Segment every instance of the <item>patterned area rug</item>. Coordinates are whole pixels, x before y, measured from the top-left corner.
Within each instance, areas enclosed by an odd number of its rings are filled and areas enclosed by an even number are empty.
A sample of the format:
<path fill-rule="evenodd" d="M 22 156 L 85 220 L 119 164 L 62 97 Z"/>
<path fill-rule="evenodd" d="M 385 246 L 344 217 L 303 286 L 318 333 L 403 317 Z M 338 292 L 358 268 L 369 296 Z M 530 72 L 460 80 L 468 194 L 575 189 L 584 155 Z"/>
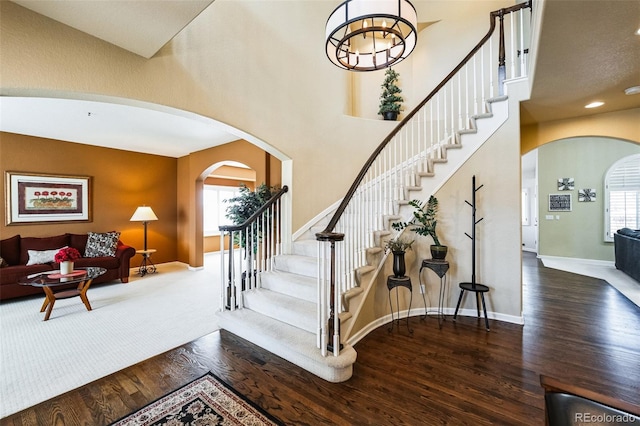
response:
<path fill-rule="evenodd" d="M 267 413 L 233 389 L 210 372 L 177 390 L 144 407 L 138 411 L 112 424 L 116 426 L 163 425 L 171 426 L 186 425 L 210 426 L 225 425 L 249 425 L 253 426 L 270 425 L 284 425 L 279 420 Z"/>

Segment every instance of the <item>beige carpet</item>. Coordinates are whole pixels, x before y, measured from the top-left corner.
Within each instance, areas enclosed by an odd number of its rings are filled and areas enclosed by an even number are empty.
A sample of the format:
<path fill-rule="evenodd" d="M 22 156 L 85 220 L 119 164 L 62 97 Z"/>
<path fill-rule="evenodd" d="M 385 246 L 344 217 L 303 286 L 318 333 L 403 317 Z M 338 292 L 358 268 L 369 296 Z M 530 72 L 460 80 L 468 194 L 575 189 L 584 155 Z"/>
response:
<path fill-rule="evenodd" d="M 205 260 L 207 267 L 197 271 L 189 270 L 186 265 L 178 262 L 158 265 L 158 273 L 142 277 L 132 276 L 128 284 L 118 283 L 97 285 L 89 289 L 88 296 L 93 309 L 88 313 L 79 298 L 75 298 L 57 301 L 49 321 L 43 322 L 44 314 L 39 312 L 43 299 L 38 297 L 0 303 L 0 418 L 24 409 L 210 333 L 218 329 L 215 312 L 219 305 L 218 257 L 209 255 Z"/>

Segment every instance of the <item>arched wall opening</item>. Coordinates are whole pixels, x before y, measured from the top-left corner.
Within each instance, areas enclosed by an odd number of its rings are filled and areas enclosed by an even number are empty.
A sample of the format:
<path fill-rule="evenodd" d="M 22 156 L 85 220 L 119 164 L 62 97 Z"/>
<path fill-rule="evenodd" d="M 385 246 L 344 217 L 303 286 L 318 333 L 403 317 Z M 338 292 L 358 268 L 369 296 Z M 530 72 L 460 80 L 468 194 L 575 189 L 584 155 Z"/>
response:
<path fill-rule="evenodd" d="M 640 144 L 630 140 L 605 136 L 577 136 L 563 138 L 547 142 L 537 147 L 537 182 L 538 204 L 535 208 L 539 219 L 538 236 L 539 240 L 538 249 L 539 256 L 582 259 L 611 262 L 614 258 L 613 243 L 604 239 L 605 215 L 605 194 L 604 181 L 607 170 L 621 158 L 640 153 Z M 562 205 L 556 204 L 556 200 L 564 200 Z M 590 197 L 582 196 L 588 190 Z"/>
<path fill-rule="evenodd" d="M 134 241 L 139 237 L 128 220 L 135 206 L 143 204 L 154 205 L 161 223 L 156 224 L 158 247 L 157 260 L 163 262 L 177 260 L 199 268 L 203 263 L 202 217 L 202 185 L 206 170 L 215 163 L 226 160 L 238 160 L 263 171 L 256 179 L 258 183 L 270 181 L 274 184 L 288 185 L 292 192 L 292 162 L 290 158 L 266 142 L 250 134 L 208 117 L 163 105 L 126 98 L 65 91 L 48 91 L 38 96 L 31 92 L 16 90 L 12 96 L 2 96 L 3 112 L 12 112 L 6 118 L 3 114 L 3 131 L 28 136 L 47 144 L 59 143 L 43 139 L 48 138 L 64 144 L 56 152 L 70 151 L 73 158 L 86 151 L 93 161 L 70 165 L 61 163 L 66 174 L 96 175 L 96 200 L 106 198 L 114 208 L 94 216 L 94 224 L 84 224 L 92 231 L 98 222 L 106 222 L 104 229 L 122 229 L 126 238 Z M 283 236 L 291 238 L 291 204 L 288 196 L 283 202 Z M 247 163 L 245 152 L 252 149 L 262 153 L 259 168 Z M 27 170 L 23 165 L 12 166 L 18 159 L 12 158 L 10 169 Z M 56 171 L 49 167 L 38 167 L 37 172 Z M 235 147 L 230 154 L 219 156 L 229 146 Z M 101 177 L 102 170 L 111 177 L 106 180 Z M 95 165 L 105 163 L 98 174 Z M 114 204 L 112 197 L 123 205 Z M 120 171 L 114 176 L 114 168 Z"/>
<path fill-rule="evenodd" d="M 191 154 L 187 157 L 179 159 L 179 167 L 189 167 L 188 175 L 192 177 L 190 182 L 185 182 L 185 189 L 189 196 L 185 198 L 179 188 L 178 194 L 180 210 L 188 214 L 185 218 L 190 223 L 185 223 L 185 229 L 189 230 L 190 236 L 181 239 L 188 248 L 188 262 L 191 268 L 201 268 L 204 264 L 205 242 L 203 224 L 203 194 L 205 182 L 216 168 L 226 163 L 242 163 L 251 170 L 255 171 L 255 185 L 265 184 L 270 185 L 290 185 L 291 179 L 291 160 L 282 161 L 274 155 L 258 146 L 244 139 L 235 141 Z M 288 216 L 286 221 L 290 223 L 290 204 L 288 196 L 283 205 L 283 223 Z M 290 225 L 288 231 L 282 235 L 290 237 Z M 184 174 L 179 172 L 179 177 Z"/>

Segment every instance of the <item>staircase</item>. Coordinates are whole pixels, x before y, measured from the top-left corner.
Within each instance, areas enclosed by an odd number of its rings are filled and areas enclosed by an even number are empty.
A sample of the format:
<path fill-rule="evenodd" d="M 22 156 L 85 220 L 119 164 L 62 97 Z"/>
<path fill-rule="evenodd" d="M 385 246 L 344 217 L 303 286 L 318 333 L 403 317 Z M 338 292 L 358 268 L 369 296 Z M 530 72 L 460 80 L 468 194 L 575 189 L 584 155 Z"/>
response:
<path fill-rule="evenodd" d="M 252 249 L 245 271 L 252 265 L 258 272 L 242 284 L 235 272 L 232 248 L 227 271 L 223 270 L 226 308 L 219 312 L 219 326 L 262 347 L 330 382 L 343 382 L 351 377 L 357 353 L 348 342 L 356 317 L 386 258 L 383 248 L 387 240 L 395 235 L 390 230 L 390 222 L 410 219 L 410 209 L 404 206 L 412 199 L 427 200 L 508 118 L 508 97 L 502 94 L 507 71 L 504 59 L 505 41 L 493 40 L 495 22 L 514 12 L 523 13 L 528 5 L 524 4 L 492 13 L 492 27 L 487 35 L 451 74 L 399 124 L 374 153 L 341 203 L 325 217 L 307 226 L 303 235 L 293 242 L 291 253 Z M 512 64 L 511 78 L 527 75 L 523 56 L 517 66 Z M 511 50 L 524 52 L 523 44 L 511 41 Z M 494 58 L 493 49 L 498 52 L 498 67 L 491 61 L 484 62 L 484 57 Z M 511 24 L 522 26 L 522 16 Z M 483 64 L 477 65 L 478 57 L 482 57 Z M 277 215 L 272 211 L 270 219 Z"/>

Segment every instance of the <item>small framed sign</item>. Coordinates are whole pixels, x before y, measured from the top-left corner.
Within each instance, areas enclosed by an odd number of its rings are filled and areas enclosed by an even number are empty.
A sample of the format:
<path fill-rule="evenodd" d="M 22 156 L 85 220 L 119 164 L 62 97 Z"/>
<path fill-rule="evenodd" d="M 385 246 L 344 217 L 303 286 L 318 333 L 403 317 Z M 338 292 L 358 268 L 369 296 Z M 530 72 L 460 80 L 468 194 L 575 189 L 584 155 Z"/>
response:
<path fill-rule="evenodd" d="M 572 211 L 572 201 L 571 194 L 549 194 L 549 202 L 548 211 Z"/>

